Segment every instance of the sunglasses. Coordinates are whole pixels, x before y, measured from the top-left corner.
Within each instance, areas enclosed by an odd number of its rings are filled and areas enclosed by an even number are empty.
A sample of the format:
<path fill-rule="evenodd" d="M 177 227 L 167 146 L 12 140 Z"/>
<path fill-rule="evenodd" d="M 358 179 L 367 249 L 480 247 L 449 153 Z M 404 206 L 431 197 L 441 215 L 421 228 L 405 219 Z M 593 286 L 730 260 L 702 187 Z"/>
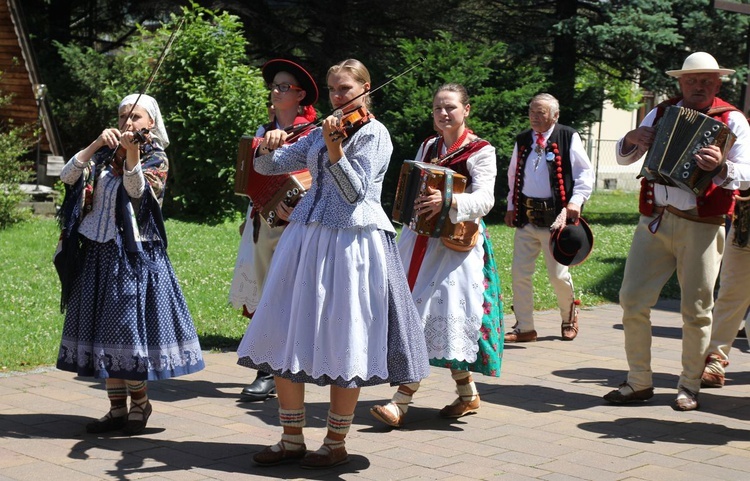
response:
<path fill-rule="evenodd" d="M 274 83 L 272 83 L 268 85 L 268 86 L 270 90 L 277 90 L 282 93 L 284 93 L 290 90 L 295 90 L 302 91 L 303 89 L 299 87 L 286 83 L 282 83 L 278 84 Z"/>

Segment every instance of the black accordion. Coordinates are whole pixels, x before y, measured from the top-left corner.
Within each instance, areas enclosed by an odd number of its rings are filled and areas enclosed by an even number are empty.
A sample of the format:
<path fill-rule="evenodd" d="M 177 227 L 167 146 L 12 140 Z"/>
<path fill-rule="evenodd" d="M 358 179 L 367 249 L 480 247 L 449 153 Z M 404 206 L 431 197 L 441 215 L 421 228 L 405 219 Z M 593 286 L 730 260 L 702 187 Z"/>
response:
<path fill-rule="evenodd" d="M 701 148 L 711 145 L 718 145 L 725 159 L 728 152 L 736 140 L 736 135 L 722 122 L 689 108 L 669 106 L 656 126 L 656 134 L 654 142 L 647 154 L 641 174 L 649 180 L 662 184 L 678 187 L 696 195 L 703 194 L 721 168 L 711 171 L 701 170 L 693 157 Z"/>

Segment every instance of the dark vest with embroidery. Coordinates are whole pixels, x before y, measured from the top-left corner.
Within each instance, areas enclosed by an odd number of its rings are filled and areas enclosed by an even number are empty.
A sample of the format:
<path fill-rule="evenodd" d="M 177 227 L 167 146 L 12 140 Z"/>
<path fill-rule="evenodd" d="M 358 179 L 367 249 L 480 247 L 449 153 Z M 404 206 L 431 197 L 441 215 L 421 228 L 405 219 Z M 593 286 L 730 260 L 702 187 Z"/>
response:
<path fill-rule="evenodd" d="M 573 135 L 577 133 L 576 129 L 560 124 L 556 124 L 552 133 L 546 143 L 544 159 L 548 169 L 550 185 L 553 197 L 555 211 L 557 215 L 566 206 L 573 193 L 574 181 L 572 171 L 572 165 L 570 157 L 570 150 Z M 515 175 L 515 184 L 513 188 L 513 203 L 515 210 L 514 226 L 522 227 L 528 223 L 525 209 L 519 208 L 519 200 L 522 194 L 525 178 L 524 174 L 526 163 L 530 155 L 534 150 L 533 130 L 529 129 L 520 133 L 516 138 L 516 143 L 518 150 L 518 156 Z"/>
<path fill-rule="evenodd" d="M 712 181 L 703 195 L 695 197 L 699 217 L 709 217 L 719 215 L 732 214 L 734 207 L 734 191 L 717 186 Z M 652 216 L 654 208 L 654 188 L 655 182 L 642 178 L 639 199 L 639 212 L 646 216 Z M 715 119 L 727 124 L 730 112 L 739 110 L 730 104 L 716 97 L 712 105 L 705 114 Z M 653 125 L 655 127 L 663 115 L 667 107 L 676 105 L 683 97 L 675 97 L 666 100 L 658 105 Z"/>

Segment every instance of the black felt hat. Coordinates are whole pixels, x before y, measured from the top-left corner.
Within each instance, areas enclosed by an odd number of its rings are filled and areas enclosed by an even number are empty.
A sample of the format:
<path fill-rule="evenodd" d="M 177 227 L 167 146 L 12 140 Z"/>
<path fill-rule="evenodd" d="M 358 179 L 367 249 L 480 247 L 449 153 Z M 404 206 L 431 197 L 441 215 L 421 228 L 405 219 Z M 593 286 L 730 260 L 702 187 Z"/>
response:
<path fill-rule="evenodd" d="M 584 219 L 579 217 L 577 221 L 572 223 L 568 223 L 564 228 L 553 231 L 550 238 L 550 249 L 556 261 L 563 265 L 570 266 L 582 263 L 592 251 L 594 239 L 591 229 Z"/>
<path fill-rule="evenodd" d="M 296 63 L 285 59 L 272 59 L 264 64 L 261 69 L 263 78 L 267 84 L 271 84 L 276 74 L 283 71 L 287 72 L 295 77 L 300 87 L 304 90 L 306 94 L 299 105 L 313 105 L 318 99 L 318 88 L 312 76 L 302 67 Z"/>

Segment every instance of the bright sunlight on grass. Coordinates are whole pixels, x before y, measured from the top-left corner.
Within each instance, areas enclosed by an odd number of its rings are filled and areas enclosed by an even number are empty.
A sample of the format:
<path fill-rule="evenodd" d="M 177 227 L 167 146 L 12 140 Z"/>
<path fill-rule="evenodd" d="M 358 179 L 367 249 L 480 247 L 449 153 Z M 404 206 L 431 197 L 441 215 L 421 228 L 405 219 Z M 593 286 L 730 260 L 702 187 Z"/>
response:
<path fill-rule="evenodd" d="M 63 319 L 59 309 L 59 282 L 51 260 L 59 233 L 53 218 L 37 218 L 0 231 L 0 365 L 0 373 L 55 364 Z M 169 253 L 195 322 L 204 349 L 235 349 L 248 323 L 227 301 L 239 239 L 238 229 L 239 219 L 216 225 L 199 224 L 168 220 L 166 224 L 169 241 Z M 638 215 L 636 194 L 602 192 L 594 194 L 584 210 L 595 237 L 593 253 L 585 263 L 572 268 L 574 284 L 584 307 L 606 303 L 616 303 L 625 261 Z M 506 313 L 513 301 L 510 289 L 510 271 L 512 252 L 513 230 L 499 223 L 489 227 L 501 276 Z M 554 309 L 556 302 L 546 277 L 546 271 L 540 258 L 534 280 L 536 310 Z M 677 291 L 672 280 L 662 295 L 676 298 Z"/>

